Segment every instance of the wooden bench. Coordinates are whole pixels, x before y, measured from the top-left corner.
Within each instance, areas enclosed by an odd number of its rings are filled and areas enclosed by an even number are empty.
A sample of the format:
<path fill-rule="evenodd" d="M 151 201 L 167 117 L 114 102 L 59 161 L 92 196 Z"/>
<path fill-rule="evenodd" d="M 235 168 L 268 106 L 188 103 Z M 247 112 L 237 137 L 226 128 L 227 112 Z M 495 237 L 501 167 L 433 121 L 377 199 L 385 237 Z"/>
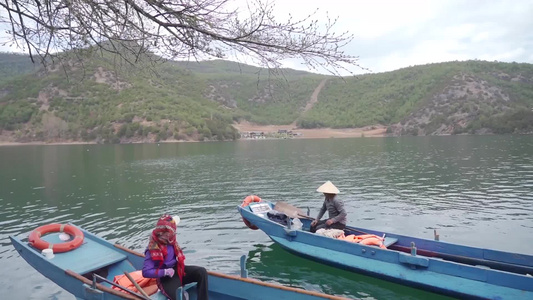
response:
<path fill-rule="evenodd" d="M 384 243 L 383 241 L 384 246 L 388 248 L 391 244 L 392 245 L 397 242 L 398 239 L 397 238 L 385 237 Z"/>
<path fill-rule="evenodd" d="M 193 282 L 188 284 L 187 284 L 178 288 L 176 292 L 176 299 L 179 300 L 188 300 L 188 293 L 186 296 L 186 291 L 193 287 L 197 286 L 197 282 Z"/>
<path fill-rule="evenodd" d="M 79 274 L 85 274 L 122 261 L 126 259 L 126 255 L 86 238 L 81 246 L 74 251 L 61 253 L 62 259 L 55 262 L 57 266 L 63 269 L 69 269 Z"/>

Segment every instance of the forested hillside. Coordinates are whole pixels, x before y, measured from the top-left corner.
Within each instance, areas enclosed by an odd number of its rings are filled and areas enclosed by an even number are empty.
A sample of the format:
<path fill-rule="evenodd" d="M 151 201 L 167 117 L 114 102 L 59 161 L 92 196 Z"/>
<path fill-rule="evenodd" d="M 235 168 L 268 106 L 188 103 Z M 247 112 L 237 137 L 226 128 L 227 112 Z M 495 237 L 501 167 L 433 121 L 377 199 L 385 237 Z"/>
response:
<path fill-rule="evenodd" d="M 299 122 L 300 127 L 316 127 L 324 126 L 341 128 L 350 127 L 359 127 L 372 124 L 388 124 L 390 133 L 396 135 L 418 135 L 472 133 L 533 133 L 533 65 L 527 64 L 474 61 L 466 62 L 451 62 L 412 67 L 386 73 L 367 75 L 343 80 L 339 79 L 330 80 L 320 95 L 318 103 Z"/>
<path fill-rule="evenodd" d="M 6 53 L 0 53 L 0 84 L 6 81 L 11 80 L 16 76 L 31 73 L 37 70 L 39 66 L 32 63 L 31 59 L 27 55 Z"/>
<path fill-rule="evenodd" d="M 239 138 L 239 134 L 232 124 L 245 120 L 259 124 L 295 124 L 301 128 L 317 128 L 321 127 L 348 128 L 378 125 L 388 126 L 388 133 L 392 135 L 519 133 L 533 133 L 533 65 L 476 61 L 443 63 L 412 67 L 386 73 L 339 78 L 285 69 L 280 75 L 274 75 L 267 70 L 226 61 L 188 62 L 169 62 L 148 68 L 118 64 L 113 57 L 89 56 L 80 61 L 65 54 L 65 63 L 35 70 L 27 56 L 3 54 L 0 59 L 0 141 L 38 141 L 51 142 L 74 141 L 110 143 L 147 142 L 170 140 L 226 140 Z M 323 79 L 327 79 L 325 86 L 319 91 L 316 104 L 310 102 L 311 96 Z"/>
<path fill-rule="evenodd" d="M 291 70 L 284 70 L 284 76 L 274 77 L 266 70 L 224 61 L 213 61 L 201 64 L 195 63 L 169 62 L 155 66 L 150 66 L 148 71 L 139 66 L 117 65 L 112 57 L 94 57 L 79 62 L 74 58 L 66 58 L 67 64 L 53 66 L 21 77 L 16 76 L 0 85 L 0 129 L 3 140 L 27 142 L 32 141 L 80 141 L 106 143 L 145 142 L 168 140 L 218 140 L 237 139 L 240 135 L 232 125 L 236 121 L 245 119 L 252 122 L 285 124 L 292 122 L 298 115 L 298 109 L 308 100 L 308 90 L 312 90 L 322 76 Z"/>

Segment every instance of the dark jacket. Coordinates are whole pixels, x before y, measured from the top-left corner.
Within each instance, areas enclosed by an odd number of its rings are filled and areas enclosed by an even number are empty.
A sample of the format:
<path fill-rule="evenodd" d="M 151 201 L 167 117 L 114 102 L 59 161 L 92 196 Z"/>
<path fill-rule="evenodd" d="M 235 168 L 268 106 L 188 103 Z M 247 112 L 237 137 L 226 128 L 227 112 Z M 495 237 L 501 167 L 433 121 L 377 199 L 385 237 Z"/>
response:
<path fill-rule="evenodd" d="M 343 202 L 336 195 L 333 199 L 329 200 L 324 200 L 323 206 L 321 208 L 317 217 L 319 221 L 327 210 L 329 214 L 329 219 L 333 220 L 334 224 L 338 222 L 346 225 L 346 218 L 347 214 L 344 208 Z"/>

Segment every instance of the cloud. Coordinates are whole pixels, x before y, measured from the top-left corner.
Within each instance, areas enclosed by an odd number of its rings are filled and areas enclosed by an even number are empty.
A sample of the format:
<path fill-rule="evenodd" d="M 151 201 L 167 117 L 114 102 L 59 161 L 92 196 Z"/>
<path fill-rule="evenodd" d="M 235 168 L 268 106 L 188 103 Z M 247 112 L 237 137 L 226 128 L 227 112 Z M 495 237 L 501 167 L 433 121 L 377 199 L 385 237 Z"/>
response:
<path fill-rule="evenodd" d="M 354 40 L 344 49 L 347 54 L 360 56 L 360 64 L 374 72 L 384 72 L 415 65 L 448 61 L 477 59 L 493 61 L 518 62 L 533 63 L 533 13 L 533 0 L 504 1 L 458 0 L 436 1 L 341 1 L 331 0 L 325 1 L 306 1 L 306 6 L 298 8 L 299 1 L 276 1 L 278 10 L 283 5 L 278 16 L 283 17 L 284 11 L 292 11 L 302 15 L 311 11 L 313 7 L 320 7 L 319 13 L 325 15 L 325 9 L 330 15 L 339 16 L 338 31 L 348 30 L 354 34 Z M 362 69 L 352 68 L 354 73 L 365 73 Z M 292 65 L 299 66 L 293 62 Z"/>

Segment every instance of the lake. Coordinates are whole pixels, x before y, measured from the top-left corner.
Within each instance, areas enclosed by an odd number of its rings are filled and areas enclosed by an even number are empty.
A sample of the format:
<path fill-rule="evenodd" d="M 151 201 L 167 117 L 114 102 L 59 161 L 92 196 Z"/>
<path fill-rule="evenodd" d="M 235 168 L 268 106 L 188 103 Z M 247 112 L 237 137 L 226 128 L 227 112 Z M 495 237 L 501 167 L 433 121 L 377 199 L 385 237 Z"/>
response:
<path fill-rule="evenodd" d="M 0 265 L 4 266 L 0 286 L 5 297 L 15 299 L 70 299 L 74 298 L 33 269 L 18 255 L 9 242 L 8 235 L 26 237 L 35 227 L 54 222 L 71 222 L 111 241 L 142 252 L 158 217 L 165 212 L 179 215 L 178 240 L 185 251 L 187 264 L 201 265 L 210 270 L 239 275 L 239 256 L 246 254 L 249 277 L 352 298 L 371 299 L 450 299 L 438 295 L 334 268 L 295 256 L 275 245 L 263 232 L 250 230 L 244 225 L 236 208 L 247 195 L 254 194 L 273 202 L 281 200 L 310 211 L 315 217 L 323 199 L 315 189 L 329 179 L 339 188 L 348 213 L 348 224 L 431 239 L 435 228 L 443 241 L 533 255 L 533 136 L 442 136 L 431 137 L 273 140 L 194 143 L 107 145 L 0 146 Z"/>

